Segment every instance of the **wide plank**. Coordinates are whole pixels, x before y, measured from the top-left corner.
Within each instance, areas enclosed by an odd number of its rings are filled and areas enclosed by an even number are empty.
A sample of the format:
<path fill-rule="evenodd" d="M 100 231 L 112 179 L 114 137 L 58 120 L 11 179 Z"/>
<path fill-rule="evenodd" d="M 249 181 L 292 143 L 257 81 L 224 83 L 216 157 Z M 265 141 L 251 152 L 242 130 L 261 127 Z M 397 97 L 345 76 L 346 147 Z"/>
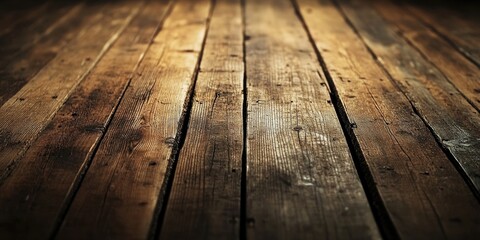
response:
<path fill-rule="evenodd" d="M 379 62 L 401 91 L 407 96 L 412 106 L 432 132 L 441 146 L 452 155 L 453 162 L 467 176 L 466 181 L 471 184 L 477 196 L 480 192 L 480 114 L 434 65 L 428 61 L 414 48 L 393 30 L 391 26 L 369 5 L 359 1 L 345 1 L 341 0 L 341 7 L 365 43 L 371 50 Z"/>
<path fill-rule="evenodd" d="M 435 33 L 404 9 L 399 6 L 394 4 L 389 1 L 375 1 L 375 6 L 384 18 L 397 28 L 396 29 L 407 41 L 424 55 L 426 59 L 436 66 L 447 78 L 478 111 L 480 111 L 480 71 L 478 67 L 466 58 L 446 41 Z"/>
<path fill-rule="evenodd" d="M 53 59 L 32 79 L 0 108 L 0 182 L 4 179 L 15 164 L 15 160 L 21 156 L 31 143 L 45 127 L 54 115 L 63 104 L 74 89 L 84 78 L 114 42 L 125 27 L 138 12 L 141 2 L 126 2 L 114 6 L 103 12 L 103 21 L 77 37 Z"/>
<path fill-rule="evenodd" d="M 178 0 L 175 4 L 170 15 L 166 20 L 161 30 L 155 38 L 129 85 L 105 136 L 90 166 L 78 191 L 57 237 L 61 239 L 102 239 L 106 238 L 117 239 L 145 239 L 155 232 L 157 214 L 163 203 L 164 180 L 169 170 L 171 157 L 176 153 L 187 106 L 190 98 L 198 62 L 199 54 L 202 48 L 207 27 L 207 21 L 211 4 L 209 0 Z"/>
<path fill-rule="evenodd" d="M 141 11 L 89 75 L 76 89 L 38 138 L 20 160 L 11 174 L 0 186 L 0 205 L 9 207 L 0 208 L 0 239 L 48 239 L 55 233 L 89 164 L 90 160 L 104 133 L 112 116 L 135 69 L 151 42 L 167 11 L 167 1 L 154 1 Z"/>
<path fill-rule="evenodd" d="M 332 2 L 327 0 L 298 0 L 299 7 L 324 64 L 328 81 L 334 95 L 335 103 L 342 121 L 346 127 L 356 156 L 363 163 L 358 167 L 366 179 L 367 191 L 372 197 L 373 207 L 378 217 L 378 222 L 386 238 L 397 239 L 473 239 L 479 234 L 480 206 L 477 200 L 448 158 L 438 146 L 433 137 L 419 116 L 414 112 L 409 101 L 377 63 L 364 44 Z M 360 12 L 366 11 L 359 4 L 350 7 Z M 374 29 L 380 29 L 375 25 L 370 25 Z"/>
<path fill-rule="evenodd" d="M 250 239 L 379 239 L 380 235 L 359 178 L 341 126 L 334 108 L 331 103 L 328 89 L 324 78 L 320 75 L 321 68 L 307 34 L 295 13 L 292 3 L 287 0 L 247 0 L 245 13 L 246 25 L 246 76 L 247 80 L 246 187 L 246 236 Z"/>
<path fill-rule="evenodd" d="M 472 62 L 478 67 L 480 67 L 480 20 L 478 18 L 478 5 L 472 8 L 477 9 L 475 14 L 477 18 L 476 20 L 470 20 L 460 13 L 445 7 L 429 7 L 414 5 L 408 5 L 409 11 L 426 23 L 439 34 L 449 41 Z"/>
<path fill-rule="evenodd" d="M 243 54 L 242 8 L 239 0 L 217 0 L 213 13 L 196 83 L 187 135 L 179 156 L 163 223 L 161 231 L 160 239 L 239 239 L 240 235 L 241 183 L 243 140 L 243 118 L 242 114 L 244 69 Z"/>

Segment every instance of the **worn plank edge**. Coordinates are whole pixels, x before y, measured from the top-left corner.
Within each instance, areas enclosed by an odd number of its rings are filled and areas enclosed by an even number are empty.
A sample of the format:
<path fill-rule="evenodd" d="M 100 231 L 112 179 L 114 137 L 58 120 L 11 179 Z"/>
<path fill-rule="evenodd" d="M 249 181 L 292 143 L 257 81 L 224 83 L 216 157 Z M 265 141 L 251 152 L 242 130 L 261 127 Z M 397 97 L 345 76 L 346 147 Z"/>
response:
<path fill-rule="evenodd" d="M 145 2 L 142 2 L 140 6 L 136 10 L 136 11 L 128 16 L 126 21 L 124 25 L 119 28 L 109 39 L 104 45 L 101 51 L 97 55 L 97 57 L 93 60 L 93 64 L 87 69 L 83 73 L 73 85 L 62 100 L 63 103 L 65 103 L 69 96 L 75 91 L 77 87 L 90 73 L 97 65 L 106 53 L 111 47 L 126 28 L 137 15 L 139 13 Z M 60 104 L 50 115 L 48 119 L 40 131 L 37 132 L 29 141 L 17 155 L 0 173 L 0 184 L 10 175 L 12 171 L 16 166 L 19 159 L 23 157 L 32 144 L 38 137 L 59 110 L 62 106 Z"/>
<path fill-rule="evenodd" d="M 390 73 L 380 61 L 377 55 L 365 41 L 359 33 L 357 29 L 353 24 L 340 5 L 339 6 L 338 0 L 332 0 L 338 10 L 348 24 L 353 30 L 363 44 L 371 55 L 377 64 L 382 70 L 388 78 L 398 90 L 398 91 L 402 93 L 408 101 L 413 111 L 421 120 L 434 138 L 437 145 L 444 153 L 450 162 L 455 168 L 458 172 L 471 191 L 475 198 L 480 201 L 480 191 L 473 178 L 474 176 L 469 176 L 467 169 L 465 169 L 457 158 L 455 157 L 453 152 L 443 142 L 440 136 L 436 132 L 430 124 L 428 120 L 423 116 L 407 94 L 403 91 L 401 89 L 399 85 L 394 79 Z M 410 46 L 411 46 L 410 42 L 406 41 Z M 425 56 L 421 53 L 420 53 L 423 58 Z M 401 37 L 403 40 L 404 38 L 402 35 Z M 444 77 L 446 76 L 442 73 L 441 73 Z M 470 104 L 470 101 L 466 101 Z M 417 50 L 416 48 L 413 49 Z"/>
<path fill-rule="evenodd" d="M 181 116 L 178 123 L 177 131 L 168 163 L 163 182 L 153 216 L 149 232 L 148 240 L 158 239 L 160 236 L 167 208 L 169 197 L 172 189 L 176 168 L 181 150 L 185 142 L 188 131 L 193 103 L 194 98 L 193 97 L 203 56 L 205 46 L 209 31 L 210 24 L 215 5 L 215 0 L 210 0 L 211 3 L 206 22 L 206 27 L 201 49 L 199 53 L 192 78 L 192 84 L 190 84 L 183 107 Z"/>
<path fill-rule="evenodd" d="M 399 236 L 390 217 L 376 186 L 373 176 L 367 165 L 366 161 L 357 138 L 354 133 L 352 125 L 339 95 L 332 77 L 328 70 L 327 65 L 320 52 L 300 10 L 297 0 L 291 0 L 294 7 L 295 12 L 307 34 L 310 42 L 313 48 L 323 71 L 324 76 L 327 81 L 327 86 L 329 90 L 331 100 L 338 117 L 350 151 L 351 152 L 353 161 L 358 173 L 359 177 L 378 227 L 383 238 L 388 239 L 399 239 Z M 347 24 L 352 27 L 351 23 L 346 19 Z M 356 30 L 352 28 L 356 32 Z"/>
<path fill-rule="evenodd" d="M 465 49 L 460 46 L 453 40 L 435 27 L 420 17 L 419 16 L 417 11 L 412 11 L 411 9 L 407 8 L 406 10 L 417 19 L 433 32 L 439 36 L 448 43 L 456 50 L 467 59 L 479 68 L 480 68 L 480 63 L 477 61 L 475 59 L 468 50 Z M 424 12 L 426 10 L 422 9 L 420 11 Z"/>
<path fill-rule="evenodd" d="M 97 141 L 92 145 L 92 150 L 86 157 L 87 161 L 84 162 L 79 170 L 79 172 L 65 198 L 64 204 L 62 206 L 53 231 L 50 238 L 54 239 L 58 233 L 65 218 L 70 208 L 77 193 L 80 188 L 84 178 L 87 173 L 90 166 L 98 150 L 101 143 L 104 138 L 105 134 L 109 129 L 111 121 L 116 113 L 121 103 L 130 84 L 132 77 L 142 62 L 145 56 L 145 54 L 149 49 L 154 40 L 154 39 L 157 34 L 162 28 L 163 24 L 170 14 L 173 8 L 173 4 L 171 0 L 168 1 L 167 9 L 161 17 L 160 23 L 151 38 L 148 46 L 135 65 L 129 78 L 118 99 L 113 109 L 106 122 L 105 127 L 101 135 Z M 134 16 L 132 20 L 136 17 Z M 125 25 L 128 26 L 129 24 Z"/>

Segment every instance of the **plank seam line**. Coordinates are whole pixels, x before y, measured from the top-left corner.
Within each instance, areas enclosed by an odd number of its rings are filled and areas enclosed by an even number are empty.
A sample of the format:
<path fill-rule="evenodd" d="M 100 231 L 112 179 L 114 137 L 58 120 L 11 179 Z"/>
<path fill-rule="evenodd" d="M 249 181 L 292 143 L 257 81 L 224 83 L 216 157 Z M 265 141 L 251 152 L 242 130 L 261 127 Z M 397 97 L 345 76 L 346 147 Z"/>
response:
<path fill-rule="evenodd" d="M 403 4 L 402 7 L 404 9 L 412 15 L 418 20 L 423 23 L 423 25 L 439 36 L 449 44 L 458 52 L 464 57 L 474 64 L 478 68 L 480 68 L 480 63 L 479 63 L 473 58 L 472 57 L 468 51 L 459 46 L 447 36 L 439 31 L 439 30 L 432 25 L 427 22 L 420 17 L 419 17 L 417 13 L 413 11 L 408 8 L 405 8 Z"/>
<path fill-rule="evenodd" d="M 136 71 L 143 60 L 146 52 L 148 51 L 150 47 L 153 42 L 154 37 L 158 32 L 164 20 L 168 15 L 168 10 L 162 17 L 161 23 L 157 27 L 157 28 L 151 38 L 149 44 L 144 51 L 140 56 L 131 73 L 115 105 L 107 119 L 104 125 L 101 136 L 99 138 L 92 147 L 93 149 L 91 153 L 86 156 L 86 161 L 82 165 L 78 174 L 68 192 L 68 193 L 63 202 L 62 207 L 55 223 L 50 239 L 54 239 L 58 233 L 60 229 L 61 225 L 65 218 L 72 204 L 74 199 L 80 188 L 84 178 L 87 173 L 90 166 L 111 124 L 110 124 L 120 105 L 124 97 L 126 92 L 129 87 L 133 76 Z M 131 19 L 133 19 L 137 16 L 135 16 Z M 141 11 L 139 9 L 138 13 Z M 127 26 L 131 23 L 129 22 Z"/>
<path fill-rule="evenodd" d="M 246 0 L 241 0 L 242 20 L 242 33 L 243 37 L 242 42 L 242 48 L 243 54 L 242 58 L 243 64 L 243 93 L 242 116 L 243 120 L 242 133 L 242 157 L 241 155 L 242 163 L 241 181 L 240 208 L 240 217 L 239 240 L 247 240 L 247 231 L 246 227 L 247 215 L 247 137 L 248 111 L 248 107 L 247 96 L 248 92 L 247 83 L 246 44 Z"/>
<path fill-rule="evenodd" d="M 7 165 L 5 169 L 0 174 L 0 186 L 4 181 L 7 177 L 8 178 L 17 165 L 17 161 L 21 159 L 25 154 L 31 146 L 38 138 L 55 116 L 62 107 L 63 105 L 77 88 L 86 78 L 97 65 L 106 53 L 116 41 L 130 23 L 135 16 L 139 14 L 139 9 L 143 6 L 143 2 L 138 8 L 127 16 L 125 24 L 118 29 L 105 43 L 100 51 L 92 63 L 92 65 L 85 70 L 76 80 L 68 91 L 62 99 L 62 104 L 57 106 L 49 115 L 45 123 L 41 128 L 27 143 L 21 150 L 17 155 L 12 162 Z"/>
<path fill-rule="evenodd" d="M 310 31 L 305 20 L 302 15 L 297 0 L 291 0 L 294 10 L 302 25 L 314 50 L 327 81 L 327 85 L 330 90 L 330 97 L 340 123 L 350 151 L 352 155 L 352 158 L 369 204 L 376 222 L 381 234 L 384 239 L 399 239 L 399 236 L 395 228 L 376 186 L 374 179 L 366 161 L 357 138 L 355 135 L 347 114 L 337 90 L 332 77 L 329 72 L 325 61 L 315 43 L 313 36 Z"/>
<path fill-rule="evenodd" d="M 201 49 L 197 58 L 197 61 L 192 78 L 192 82 L 190 85 L 184 104 L 182 114 L 178 123 L 177 132 L 171 154 L 170 155 L 169 160 L 164 179 L 157 202 L 155 207 L 153 219 L 151 223 L 148 239 L 150 240 L 159 239 L 163 225 L 170 195 L 173 185 L 177 163 L 182 149 L 185 142 L 189 127 L 192 107 L 193 105 L 195 89 L 203 57 L 204 50 L 209 31 L 211 19 L 215 8 L 216 0 L 210 0 L 210 4 L 211 4 L 205 25 L 205 34 L 202 41 Z"/>
<path fill-rule="evenodd" d="M 441 138 L 436 134 L 434 129 L 430 125 L 427 119 L 424 118 L 412 101 L 409 97 L 407 93 L 402 90 L 400 86 L 386 69 L 377 56 L 364 40 L 356 28 L 340 7 L 337 0 L 333 0 L 337 8 L 344 18 L 345 20 L 352 29 L 376 62 L 376 63 L 385 74 L 389 80 L 396 87 L 399 92 L 403 94 L 409 103 L 412 109 L 412 112 L 421 120 L 432 135 L 437 145 L 443 152 L 446 156 L 451 164 L 453 165 L 464 181 L 470 189 L 473 195 L 480 201 L 480 193 L 476 189 L 474 184 L 467 174 L 463 169 L 460 164 L 455 158 L 452 152 L 442 142 Z"/>
<path fill-rule="evenodd" d="M 446 79 L 449 84 L 478 112 L 480 112 L 480 109 L 475 105 L 473 101 L 468 98 L 463 92 L 458 89 L 456 85 L 452 82 L 450 78 L 446 76 L 444 72 L 437 65 L 431 61 L 429 57 L 423 52 L 411 41 L 405 35 L 405 31 L 401 30 L 396 23 L 388 23 L 391 22 L 387 20 L 383 15 L 381 11 L 376 8 L 374 8 L 375 10 L 378 14 L 383 20 L 391 25 L 395 25 L 398 30 L 397 32 L 396 30 L 397 35 L 403 39 L 407 44 L 419 53 L 424 60 L 431 64 L 434 68 L 438 70 L 442 77 Z M 443 37 L 442 40 L 444 40 Z"/>

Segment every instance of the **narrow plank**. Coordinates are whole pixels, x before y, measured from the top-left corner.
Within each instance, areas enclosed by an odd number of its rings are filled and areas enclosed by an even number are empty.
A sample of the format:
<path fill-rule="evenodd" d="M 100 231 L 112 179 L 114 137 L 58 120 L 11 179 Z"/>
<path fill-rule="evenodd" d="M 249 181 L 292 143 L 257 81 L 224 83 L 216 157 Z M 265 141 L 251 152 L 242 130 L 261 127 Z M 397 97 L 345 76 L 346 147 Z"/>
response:
<path fill-rule="evenodd" d="M 358 37 L 332 2 L 327 0 L 298 0 L 300 9 L 317 48 L 324 60 L 330 77 L 330 82 L 342 120 L 347 127 L 353 146 L 364 164 L 367 173 L 371 174 L 372 180 L 368 182 L 368 191 L 378 196 L 376 209 L 381 217 L 379 224 L 384 228 L 385 237 L 407 239 L 474 239 L 479 233 L 479 215 L 480 207 L 477 200 L 449 160 L 438 146 L 427 128 L 411 107 L 409 100 L 398 89 L 372 57 L 369 51 Z M 360 13 L 366 11 L 360 6 L 350 6 Z M 371 28 L 380 29 L 381 25 L 374 24 Z"/>
<path fill-rule="evenodd" d="M 479 112 L 480 110 L 480 71 L 477 66 L 464 57 L 461 53 L 452 48 L 450 44 L 429 29 L 402 8 L 388 1 L 375 1 L 375 5 L 384 18 L 397 27 L 397 31 L 405 38 L 416 48 L 445 75 L 448 79 L 469 101 Z"/>
<path fill-rule="evenodd" d="M 25 150 L 44 128 L 78 84 L 89 72 L 113 43 L 139 9 L 140 3 L 125 3 L 116 5 L 105 12 L 102 23 L 92 27 L 76 38 L 65 48 L 26 85 L 0 108 L 0 156 L 0 181 L 4 179 L 15 163 L 15 160 L 23 154 Z"/>
<path fill-rule="evenodd" d="M 132 22 L 85 80 L 80 84 L 72 95 L 35 142 L 21 159 L 10 177 L 6 179 L 0 187 L 0 205 L 5 207 L 0 209 L 0 239 L 48 239 L 55 230 L 69 203 L 96 148 L 132 75 L 137 65 L 150 43 L 160 24 L 167 9 L 166 1 L 161 2 L 157 1 L 148 4 Z"/>
<path fill-rule="evenodd" d="M 246 36 L 247 112 L 247 134 L 246 151 L 247 157 L 246 204 L 247 238 L 255 239 L 380 239 L 379 233 L 356 170 L 340 124 L 334 108 L 331 104 L 329 92 L 324 79 L 319 73 L 321 69 L 313 48 L 303 27 L 296 15 L 291 2 L 287 0 L 279 1 L 272 0 L 260 1 L 248 0 L 246 4 Z"/>
<path fill-rule="evenodd" d="M 480 114 L 448 80 L 438 69 L 429 62 L 417 51 L 413 48 L 402 38 L 394 32 L 391 28 L 372 7 L 359 2 L 353 1 L 349 3 L 343 1 L 341 5 L 350 20 L 358 31 L 366 45 L 373 51 L 379 61 L 401 90 L 408 98 L 415 109 L 432 131 L 440 144 L 453 156 L 455 164 L 468 176 L 467 181 L 474 186 L 476 194 L 480 194 Z"/>
<path fill-rule="evenodd" d="M 14 95 L 64 48 L 68 44 L 79 35 L 87 34 L 90 28 L 101 23 L 103 19 L 103 11 L 113 4 L 96 4 L 94 5 L 78 6 L 66 16 L 47 32 L 44 37 L 40 39 L 35 43 L 25 47 L 9 58 L 5 56 L 0 61 L 0 106 Z"/>
<path fill-rule="evenodd" d="M 186 107 L 185 101 L 189 101 L 190 94 L 199 56 L 203 43 L 209 15 L 210 1 L 181 0 L 176 2 L 171 14 L 166 20 L 162 29 L 155 38 L 133 78 L 116 113 L 73 202 L 58 235 L 58 239 L 102 239 L 106 238 L 117 239 L 145 239 L 149 236 L 151 227 L 155 228 L 156 211 L 162 204 L 162 188 L 172 154 L 176 152 L 178 147 L 177 143 L 183 123 Z"/>
<path fill-rule="evenodd" d="M 169 199 L 161 232 L 160 239 L 239 239 L 240 225 L 242 158 L 243 144 L 243 118 L 242 114 L 243 98 L 243 78 L 244 74 L 243 51 L 242 11 L 240 0 L 218 0 L 213 13 L 195 89 L 189 125 L 186 139 L 180 153 Z"/>
<path fill-rule="evenodd" d="M 469 21 L 464 15 L 444 7 L 443 8 L 421 7 L 414 5 L 408 5 L 408 9 L 419 18 L 421 19 L 436 31 L 450 41 L 478 67 L 480 67 L 480 22 L 476 21 Z M 476 14 L 478 16 L 478 9 Z"/>

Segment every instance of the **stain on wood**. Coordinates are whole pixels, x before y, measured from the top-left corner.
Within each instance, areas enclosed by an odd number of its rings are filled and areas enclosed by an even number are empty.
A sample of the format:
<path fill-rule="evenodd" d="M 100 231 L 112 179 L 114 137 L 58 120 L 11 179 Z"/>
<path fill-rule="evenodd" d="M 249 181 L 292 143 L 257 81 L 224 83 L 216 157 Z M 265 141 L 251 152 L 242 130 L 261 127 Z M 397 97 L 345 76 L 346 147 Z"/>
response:
<path fill-rule="evenodd" d="M 279 239 L 352 238 L 355 231 L 355 237 L 376 239 L 380 236 L 346 142 L 334 108 L 328 101 L 330 97 L 325 80 L 320 73 L 321 69 L 307 35 L 297 17 L 290 1 L 259 1 L 247 0 L 246 5 L 246 34 L 249 38 L 246 42 L 247 111 L 246 170 L 246 237 L 257 239 Z"/>
<path fill-rule="evenodd" d="M 480 91 L 478 3 L 345 0 L 126 0 L 119 1 L 3 0 L 0 7 L 0 239 L 417 239 L 476 239 L 480 232 Z"/>

